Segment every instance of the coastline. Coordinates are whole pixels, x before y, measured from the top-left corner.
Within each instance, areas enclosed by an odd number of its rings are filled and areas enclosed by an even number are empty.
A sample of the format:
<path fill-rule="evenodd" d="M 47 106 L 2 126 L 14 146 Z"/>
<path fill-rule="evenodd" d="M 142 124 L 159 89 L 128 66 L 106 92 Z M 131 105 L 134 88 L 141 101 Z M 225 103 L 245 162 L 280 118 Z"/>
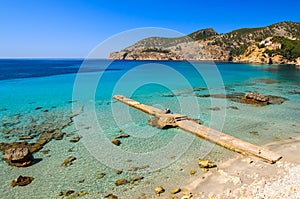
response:
<path fill-rule="evenodd" d="M 256 63 L 244 61 L 232 61 L 214 60 L 192 60 L 178 59 L 174 60 L 166 59 L 135 59 L 137 60 L 129 59 L 116 59 L 108 58 L 105 60 L 114 61 L 161 61 L 184 62 L 184 61 L 189 62 L 209 63 L 210 63 L 214 62 L 212 63 L 229 64 L 242 64 L 259 65 L 287 65 L 294 66 L 298 68 L 300 67 L 300 63 L 289 63 L 291 62 L 276 64 L 272 64 L 260 63 Z"/>

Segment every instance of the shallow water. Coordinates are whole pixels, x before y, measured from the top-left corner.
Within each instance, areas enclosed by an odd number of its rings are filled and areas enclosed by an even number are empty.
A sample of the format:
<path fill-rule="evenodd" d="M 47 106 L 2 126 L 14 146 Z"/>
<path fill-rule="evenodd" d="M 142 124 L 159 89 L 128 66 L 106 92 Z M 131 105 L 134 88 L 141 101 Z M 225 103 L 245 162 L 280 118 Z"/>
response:
<path fill-rule="evenodd" d="M 112 100 L 113 94 L 121 94 L 147 104 L 163 109 L 168 107 L 174 112 L 185 114 L 200 120 L 203 124 L 258 145 L 299 135 L 300 100 L 299 95 L 300 70 L 293 66 L 263 65 L 166 61 L 142 61 L 74 60 L 0 60 L 0 74 L 2 74 L 0 84 L 0 116 L 1 120 L 0 135 L 0 142 L 18 141 L 19 136 L 29 135 L 28 128 L 31 123 L 43 124 L 43 121 L 51 121 L 55 126 L 75 112 L 79 113 L 72 124 L 63 129 L 65 134 L 62 140 L 52 140 L 42 148 L 50 150 L 48 154 L 37 152 L 33 155 L 39 161 L 30 167 L 22 168 L 8 166 L 4 161 L 0 161 L 1 181 L 1 198 L 16 198 L 21 195 L 25 198 L 57 198 L 59 192 L 70 189 L 87 192 L 86 198 L 102 198 L 111 192 L 122 198 L 137 198 L 143 195 L 149 198 L 154 196 L 154 188 L 161 185 L 167 190 L 179 187 L 196 178 L 202 172 L 197 165 L 197 158 L 207 158 L 217 162 L 224 160 L 235 153 L 209 143 L 177 129 L 162 130 L 147 126 L 148 115 Z M 202 94 L 226 94 L 251 92 L 255 91 L 267 95 L 275 95 L 289 99 L 280 105 L 257 106 L 239 103 L 225 98 L 196 97 Z M 20 175 L 31 176 L 35 178 L 30 185 L 22 187 L 11 187 L 11 180 Z M 118 186 L 113 183 L 122 176 L 128 180 L 136 175 L 143 176 L 143 180 Z M 121 139 L 121 146 L 114 146 L 110 141 L 122 133 L 130 134 L 130 137 Z M 77 158 L 71 166 L 64 168 L 59 165 L 70 155 Z M 27 142 L 36 142 L 40 132 L 31 132 L 35 137 Z M 80 141 L 75 143 L 68 141 L 77 136 L 81 136 Z M 189 175 L 191 168 L 199 173 L 194 176 Z M 98 173 L 106 173 L 102 179 L 96 179 Z M 116 169 L 124 171 L 120 174 L 115 174 Z M 219 110 L 210 110 L 216 106 Z"/>

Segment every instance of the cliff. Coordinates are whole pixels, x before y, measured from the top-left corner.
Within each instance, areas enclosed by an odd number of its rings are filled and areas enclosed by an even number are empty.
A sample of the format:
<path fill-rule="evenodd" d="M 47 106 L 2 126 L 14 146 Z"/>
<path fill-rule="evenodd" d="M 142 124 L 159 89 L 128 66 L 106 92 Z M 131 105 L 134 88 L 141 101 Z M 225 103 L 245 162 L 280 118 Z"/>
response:
<path fill-rule="evenodd" d="M 211 28 L 196 31 L 186 36 L 174 38 L 169 38 L 153 37 L 144 39 L 120 51 L 111 53 L 109 59 L 147 60 L 204 60 L 227 61 L 239 62 L 260 63 L 276 63 L 280 64 L 289 63 L 296 64 L 300 59 L 300 23 L 292 22 L 281 22 L 266 27 L 254 28 L 246 28 L 235 30 L 225 34 L 219 34 Z"/>

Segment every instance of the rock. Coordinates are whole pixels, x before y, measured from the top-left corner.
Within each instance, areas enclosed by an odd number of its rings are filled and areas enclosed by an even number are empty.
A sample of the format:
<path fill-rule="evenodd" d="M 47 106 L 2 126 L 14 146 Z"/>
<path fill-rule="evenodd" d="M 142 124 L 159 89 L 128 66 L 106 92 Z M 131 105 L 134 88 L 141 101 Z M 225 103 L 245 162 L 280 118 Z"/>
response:
<path fill-rule="evenodd" d="M 11 148 L 6 150 L 4 155 L 3 158 L 7 163 L 13 166 L 22 167 L 31 165 L 34 161 L 33 157 L 31 153 L 27 147 L 19 147 L 17 148 Z"/>
<path fill-rule="evenodd" d="M 107 195 L 103 198 L 113 199 L 117 199 L 119 198 L 115 195 L 113 194 L 109 194 Z"/>
<path fill-rule="evenodd" d="M 218 107 L 213 107 L 209 108 L 209 110 L 217 111 L 222 110 Z"/>
<path fill-rule="evenodd" d="M 133 182 L 131 183 L 142 180 L 144 177 L 140 176 L 133 176 L 130 180 L 130 182 Z"/>
<path fill-rule="evenodd" d="M 120 174 L 124 171 L 120 170 L 116 170 L 115 172 L 116 174 Z"/>
<path fill-rule="evenodd" d="M 251 131 L 248 133 L 255 135 L 259 135 L 258 131 L 254 130 L 252 131 Z"/>
<path fill-rule="evenodd" d="M 119 146 L 121 143 L 122 142 L 116 139 L 115 139 L 111 141 L 114 145 Z"/>
<path fill-rule="evenodd" d="M 72 156 L 71 156 L 66 159 L 64 161 L 61 165 L 63 167 L 67 167 L 73 164 L 73 161 L 77 160 L 76 159 L 76 157 Z"/>
<path fill-rule="evenodd" d="M 159 195 L 164 192 L 165 192 L 165 189 L 161 186 L 159 186 L 154 189 L 155 193 Z"/>
<path fill-rule="evenodd" d="M 196 170 L 190 170 L 190 175 L 194 175 L 198 172 Z"/>
<path fill-rule="evenodd" d="M 11 181 L 13 182 L 11 183 L 13 187 L 16 186 L 25 186 L 29 184 L 33 181 L 34 178 L 33 177 L 23 176 L 20 175 L 19 177 Z"/>
<path fill-rule="evenodd" d="M 68 196 L 76 192 L 73 190 L 67 190 L 63 192 L 63 195 Z"/>
<path fill-rule="evenodd" d="M 104 173 L 99 173 L 96 175 L 96 179 L 100 179 L 104 177 L 106 174 Z"/>
<path fill-rule="evenodd" d="M 86 180 L 84 179 L 78 179 L 77 181 L 78 183 L 82 183 Z"/>
<path fill-rule="evenodd" d="M 171 189 L 170 194 L 176 194 L 180 192 L 182 190 L 179 188 L 173 190 L 172 191 Z"/>
<path fill-rule="evenodd" d="M 74 137 L 69 141 L 74 143 L 77 142 L 82 138 L 80 136 L 76 136 Z"/>
<path fill-rule="evenodd" d="M 144 165 L 140 166 L 132 166 L 127 168 L 127 171 L 135 171 L 145 169 L 151 167 L 148 165 Z"/>
<path fill-rule="evenodd" d="M 41 107 L 36 107 L 35 110 L 39 110 L 43 108 Z"/>
<path fill-rule="evenodd" d="M 121 178 L 115 181 L 115 185 L 118 186 L 123 185 L 128 183 L 128 182 L 125 178 Z"/>
<path fill-rule="evenodd" d="M 19 140 L 23 140 L 32 139 L 34 137 L 27 135 L 23 136 L 21 136 L 20 135 Z"/>
<path fill-rule="evenodd" d="M 131 137 L 129 135 L 124 133 L 125 134 L 122 134 L 116 137 L 115 139 L 126 138 Z"/>
<path fill-rule="evenodd" d="M 218 166 L 212 162 L 208 160 L 201 160 L 201 158 L 198 162 L 199 167 L 202 168 L 207 168 L 205 169 L 209 168 L 213 168 Z"/>
<path fill-rule="evenodd" d="M 184 195 L 192 195 L 192 193 L 188 190 L 183 190 L 180 192 Z"/>
<path fill-rule="evenodd" d="M 235 110 L 238 110 L 238 107 L 236 106 L 231 105 L 231 106 L 228 107 Z"/>
<path fill-rule="evenodd" d="M 88 194 L 87 192 L 83 191 L 79 191 L 75 192 L 74 195 L 73 193 L 71 198 L 81 197 Z"/>
<path fill-rule="evenodd" d="M 44 154 L 48 154 L 50 150 L 49 149 L 47 150 L 41 150 L 40 152 Z"/>
<path fill-rule="evenodd" d="M 242 97 L 242 101 L 245 103 L 251 104 L 255 104 L 262 105 L 263 106 L 268 104 L 269 100 L 269 98 L 264 96 L 263 95 L 259 93 L 252 92 L 250 93 L 246 93 L 244 97 Z"/>
<path fill-rule="evenodd" d="M 244 96 L 246 97 L 244 98 L 251 99 L 261 102 L 266 102 L 270 99 L 269 98 L 262 95 L 263 94 L 252 92 L 254 93 L 248 93 Z"/>

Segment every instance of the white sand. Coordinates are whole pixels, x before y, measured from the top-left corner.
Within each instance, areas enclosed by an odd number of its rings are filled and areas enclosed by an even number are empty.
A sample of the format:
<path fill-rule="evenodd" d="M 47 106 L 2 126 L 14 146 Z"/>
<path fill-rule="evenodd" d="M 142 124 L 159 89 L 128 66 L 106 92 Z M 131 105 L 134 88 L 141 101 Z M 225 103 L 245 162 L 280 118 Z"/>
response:
<path fill-rule="evenodd" d="M 266 147 L 275 152 L 280 154 L 284 157 L 275 164 L 270 164 L 248 158 L 239 154 L 234 158 L 219 165 L 217 169 L 212 169 L 206 173 L 201 175 L 195 180 L 183 187 L 182 190 L 187 190 L 191 192 L 192 196 L 185 195 L 181 193 L 174 195 L 166 194 L 161 198 L 180 198 L 184 199 L 191 198 L 208 198 L 223 199 L 227 198 L 262 199 L 295 199 L 300 198 L 300 137 L 278 142 L 267 145 Z"/>

